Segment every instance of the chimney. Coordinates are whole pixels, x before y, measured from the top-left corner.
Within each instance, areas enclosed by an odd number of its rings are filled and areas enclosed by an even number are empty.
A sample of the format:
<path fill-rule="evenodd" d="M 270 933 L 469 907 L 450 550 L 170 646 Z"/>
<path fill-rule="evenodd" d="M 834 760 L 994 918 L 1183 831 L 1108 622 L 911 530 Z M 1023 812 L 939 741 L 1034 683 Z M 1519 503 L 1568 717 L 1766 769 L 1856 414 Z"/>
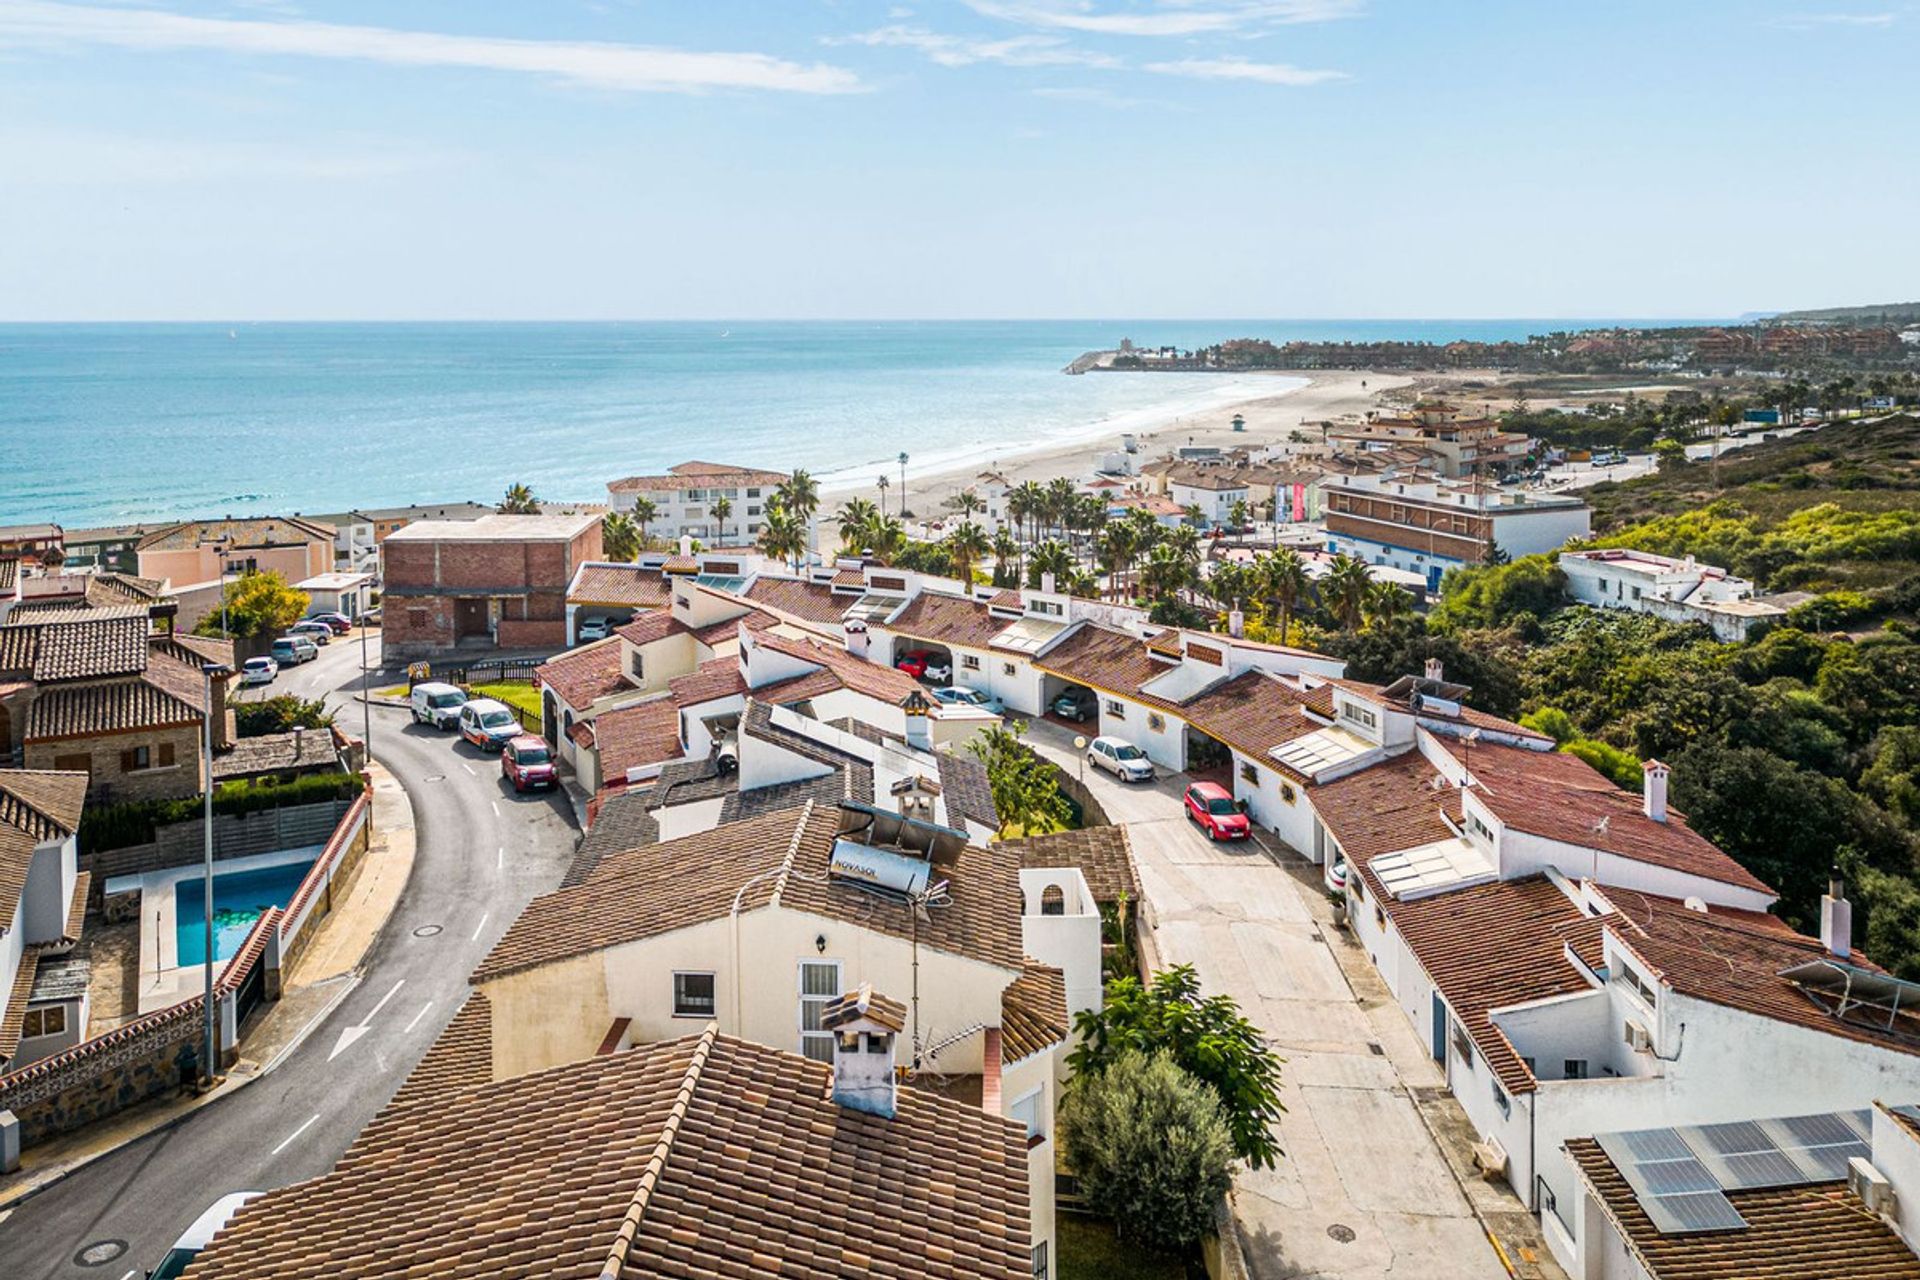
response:
<path fill-rule="evenodd" d="M 1231 637 L 1237 639 L 1242 638 L 1244 633 L 1244 614 L 1240 606 L 1240 601 L 1235 601 L 1235 607 L 1228 613 L 1228 632 Z"/>
<path fill-rule="evenodd" d="M 1424 679 L 1437 683 L 1443 682 L 1443 665 L 1441 659 L 1430 657 L 1425 660 L 1424 667 Z"/>
<path fill-rule="evenodd" d="M 909 747 L 930 753 L 933 749 L 930 720 L 930 703 L 917 687 L 903 701 L 901 705 L 905 713 L 905 736 Z"/>
<path fill-rule="evenodd" d="M 905 1007 L 873 991 L 870 983 L 863 983 L 856 990 L 833 999 L 822 1012 L 822 1027 L 834 1034 L 832 1097 L 836 1104 L 848 1109 L 888 1118 L 896 1114 L 897 1090 L 894 1066 L 894 1041 L 905 1025 Z"/>
<path fill-rule="evenodd" d="M 683 556 L 691 556 L 693 553 L 693 539 L 691 535 L 686 534 L 682 534 L 679 539 L 679 554 Z"/>
<path fill-rule="evenodd" d="M 869 635 L 866 623 L 859 619 L 849 619 L 844 624 L 846 652 L 865 661 L 869 655 Z"/>
<path fill-rule="evenodd" d="M 1670 768 L 1656 759 L 1649 759 L 1643 763 L 1643 812 L 1652 820 L 1663 823 L 1667 821 L 1667 786 Z"/>
<path fill-rule="evenodd" d="M 1040 590 L 1044 593 L 1053 594 L 1056 590 L 1056 579 L 1054 574 L 1050 572 L 1043 572 L 1040 577 Z"/>
<path fill-rule="evenodd" d="M 1828 890 L 1821 900 L 1821 940 L 1830 955 L 1842 961 L 1851 961 L 1851 904 L 1844 895 L 1844 884 L 1839 867 L 1830 869 Z"/>

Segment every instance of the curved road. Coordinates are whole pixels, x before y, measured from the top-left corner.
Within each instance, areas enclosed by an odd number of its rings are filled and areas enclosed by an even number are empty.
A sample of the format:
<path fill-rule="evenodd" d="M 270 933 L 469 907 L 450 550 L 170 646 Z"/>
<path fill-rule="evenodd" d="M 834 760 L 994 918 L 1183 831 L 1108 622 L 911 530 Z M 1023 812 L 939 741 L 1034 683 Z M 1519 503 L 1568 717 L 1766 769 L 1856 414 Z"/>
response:
<path fill-rule="evenodd" d="M 575 833 L 568 803 L 560 793 L 517 796 L 502 784 L 497 762 L 448 734 L 413 725 L 402 710 L 372 708 L 373 755 L 399 779 L 413 804 L 417 854 L 408 885 L 384 931 L 364 959 L 359 984 L 268 1074 L 179 1123 L 98 1160 L 18 1206 L 0 1225 L 0 1275 L 7 1280 L 126 1280 L 153 1266 L 181 1231 L 214 1200 L 230 1191 L 274 1187 L 325 1172 L 393 1093 L 464 999 L 471 970 L 530 898 L 556 886 L 571 856 Z M 265 693 L 327 694 L 344 729 L 359 735 L 363 708 L 350 697 L 360 685 L 360 646 L 356 635 L 326 646 L 319 660 L 287 671 Z M 102 1265 L 81 1265 L 79 1251 L 101 1240 L 125 1242 L 125 1252 Z M 380 659 L 377 639 L 368 645 L 374 663 Z"/>

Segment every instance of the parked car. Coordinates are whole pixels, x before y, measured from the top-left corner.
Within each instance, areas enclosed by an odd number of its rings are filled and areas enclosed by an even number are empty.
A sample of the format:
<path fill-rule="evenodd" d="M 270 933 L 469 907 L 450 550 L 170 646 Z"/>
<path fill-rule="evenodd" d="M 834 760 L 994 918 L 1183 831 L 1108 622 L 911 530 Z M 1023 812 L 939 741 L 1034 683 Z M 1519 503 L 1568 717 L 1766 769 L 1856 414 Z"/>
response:
<path fill-rule="evenodd" d="M 523 733 L 509 740 L 501 755 L 503 774 L 518 793 L 531 787 L 551 787 L 557 783 L 557 774 L 551 753 L 545 740 L 537 736 Z"/>
<path fill-rule="evenodd" d="M 316 645 L 328 645 L 336 633 L 330 625 L 316 619 L 308 619 L 297 623 L 289 628 L 287 634 L 308 636 Z"/>
<path fill-rule="evenodd" d="M 241 684 L 245 686 L 271 684 L 277 675 L 280 666 L 272 657 L 260 656 L 247 659 L 241 670 Z"/>
<path fill-rule="evenodd" d="M 373 606 L 362 611 L 361 616 L 362 624 L 370 626 L 379 626 L 381 621 L 381 610 L 379 606 Z"/>
<path fill-rule="evenodd" d="M 1097 703 L 1092 691 L 1082 687 L 1076 687 L 1068 690 L 1056 697 L 1050 705 L 1052 713 L 1069 721 L 1080 722 L 1093 719 L 1097 713 Z"/>
<path fill-rule="evenodd" d="M 176 1280 L 241 1207 L 264 1193 L 257 1191 L 244 1191 L 230 1194 L 217 1200 L 186 1229 L 153 1270 L 147 1272 L 148 1280 Z"/>
<path fill-rule="evenodd" d="M 603 640 L 611 634 L 613 625 L 612 620 L 604 615 L 584 619 L 579 626 L 577 632 L 577 642 L 583 644 Z"/>
<path fill-rule="evenodd" d="M 481 698 L 465 702 L 459 710 L 459 726 L 462 737 L 471 744 L 484 750 L 500 750 L 522 731 L 519 721 L 511 709 L 504 704 L 492 699 Z"/>
<path fill-rule="evenodd" d="M 930 650 L 917 649 L 906 652 L 896 664 L 898 669 L 918 679 L 938 683 L 949 680 L 952 674 L 951 661 Z"/>
<path fill-rule="evenodd" d="M 443 730 L 458 725 L 460 710 L 467 702 L 467 695 L 452 684 L 428 681 L 413 685 L 408 698 L 415 723 L 424 723 Z"/>
<path fill-rule="evenodd" d="M 968 706 L 981 708 L 997 715 L 1005 715 L 1006 709 L 1001 699 L 967 686 L 954 686 L 947 688 L 933 690 L 929 695 L 934 702 L 947 706 Z"/>
<path fill-rule="evenodd" d="M 319 656 L 317 645 L 312 637 L 303 633 L 286 635 L 276 639 L 270 644 L 269 655 L 281 665 L 298 665 L 315 659 Z"/>
<path fill-rule="evenodd" d="M 320 622 L 328 626 L 335 635 L 343 635 L 352 630 L 353 624 L 352 620 L 342 613 L 334 612 L 324 612 L 311 616 L 307 621 Z"/>
<path fill-rule="evenodd" d="M 1096 767 L 1106 770 L 1125 782 L 1142 782 L 1151 780 L 1155 777 L 1154 765 L 1140 748 L 1121 738 L 1113 736 L 1096 737 L 1088 746 L 1087 760 Z"/>
<path fill-rule="evenodd" d="M 1251 826 L 1246 815 L 1239 811 L 1231 795 L 1217 783 L 1203 781 L 1191 784 L 1185 791 L 1184 799 L 1187 816 L 1205 831 L 1211 841 L 1248 839 Z"/>

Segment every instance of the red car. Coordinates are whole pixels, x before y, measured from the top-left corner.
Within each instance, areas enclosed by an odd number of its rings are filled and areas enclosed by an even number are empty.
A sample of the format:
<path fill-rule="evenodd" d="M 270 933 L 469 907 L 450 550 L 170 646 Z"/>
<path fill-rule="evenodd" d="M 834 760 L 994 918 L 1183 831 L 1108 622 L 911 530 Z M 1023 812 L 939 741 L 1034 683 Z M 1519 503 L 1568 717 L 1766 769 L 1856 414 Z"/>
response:
<path fill-rule="evenodd" d="M 1212 841 L 1246 839 L 1251 832 L 1247 816 L 1238 810 L 1231 795 L 1220 785 L 1208 781 L 1190 784 L 1184 795 L 1187 816 L 1202 827 Z"/>
<path fill-rule="evenodd" d="M 917 679 L 941 683 L 950 679 L 952 674 L 951 661 L 930 650 L 916 649 L 905 653 L 896 664 L 896 668 Z"/>
<path fill-rule="evenodd" d="M 524 791 L 531 787 L 551 787 L 557 782 L 557 774 L 548 745 L 538 736 L 524 734 L 515 737 L 508 742 L 501 755 L 503 775 L 512 783 L 516 791 Z"/>

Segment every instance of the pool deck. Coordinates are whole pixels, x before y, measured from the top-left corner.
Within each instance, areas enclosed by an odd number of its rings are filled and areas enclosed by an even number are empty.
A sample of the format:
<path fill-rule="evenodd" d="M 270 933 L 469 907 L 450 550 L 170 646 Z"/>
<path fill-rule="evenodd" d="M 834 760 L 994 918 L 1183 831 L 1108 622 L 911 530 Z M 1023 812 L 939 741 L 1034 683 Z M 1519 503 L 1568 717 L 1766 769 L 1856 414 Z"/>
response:
<path fill-rule="evenodd" d="M 202 863 L 188 865 L 112 878 L 104 889 L 109 894 L 138 890 L 141 895 L 141 915 L 138 996 L 138 1013 L 143 1014 L 172 1005 L 201 993 L 205 984 L 204 965 L 179 966 L 175 888 L 180 881 L 198 879 L 202 873 Z M 214 877 L 315 860 L 324 849 L 322 844 L 216 861 Z"/>

